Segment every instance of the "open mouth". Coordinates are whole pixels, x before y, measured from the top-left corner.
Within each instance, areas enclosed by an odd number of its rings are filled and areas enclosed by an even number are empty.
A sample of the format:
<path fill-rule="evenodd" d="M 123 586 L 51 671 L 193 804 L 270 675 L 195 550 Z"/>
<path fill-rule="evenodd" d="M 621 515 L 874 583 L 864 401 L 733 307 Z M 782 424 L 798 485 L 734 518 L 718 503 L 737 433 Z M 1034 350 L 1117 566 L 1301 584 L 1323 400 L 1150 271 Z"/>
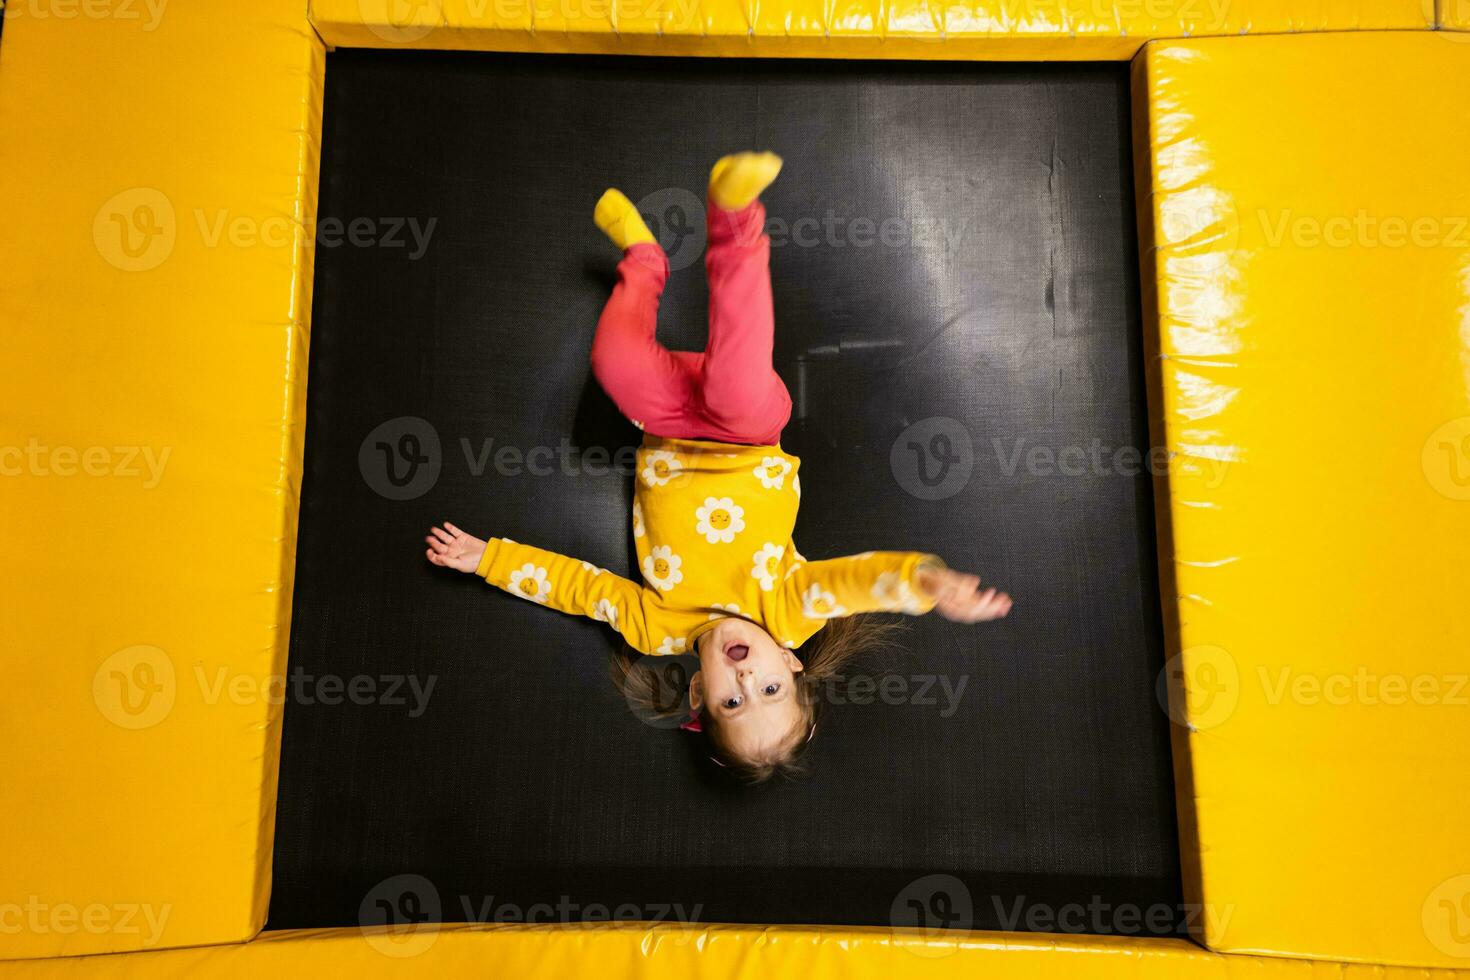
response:
<path fill-rule="evenodd" d="M 749 645 L 738 643 L 732 643 L 725 648 L 725 653 L 727 657 L 733 661 L 741 661 L 746 658 L 749 652 Z"/>

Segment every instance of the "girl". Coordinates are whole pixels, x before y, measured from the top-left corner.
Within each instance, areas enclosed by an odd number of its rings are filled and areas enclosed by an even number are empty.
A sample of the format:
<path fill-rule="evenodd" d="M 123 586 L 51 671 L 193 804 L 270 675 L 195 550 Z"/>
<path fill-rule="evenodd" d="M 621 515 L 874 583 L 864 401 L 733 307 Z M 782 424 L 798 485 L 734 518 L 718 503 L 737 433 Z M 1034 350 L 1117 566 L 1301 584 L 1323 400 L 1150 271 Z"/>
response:
<path fill-rule="evenodd" d="M 429 562 L 478 576 L 523 599 L 605 622 L 643 655 L 697 653 L 701 668 L 690 679 L 691 729 L 708 738 L 714 760 L 755 782 L 789 770 L 815 730 L 816 684 L 883 633 L 844 618 L 867 612 L 937 613 L 956 622 L 974 623 L 1007 615 L 1012 599 L 992 587 L 981 591 L 977 576 L 954 572 L 932 554 L 880 551 L 815 562 L 801 557 L 791 539 L 800 497 L 799 460 L 781 449 L 778 440 L 792 409 L 787 390 L 772 366 L 774 322 L 764 208 L 758 196 L 777 177 L 782 161 L 773 153 L 741 153 L 716 162 L 709 183 L 707 270 L 710 310 L 708 347 L 703 353 L 669 351 L 655 340 L 657 306 L 669 271 L 666 257 L 632 203 L 620 191 L 608 189 L 596 206 L 593 220 L 623 252 L 616 285 L 599 322 L 591 353 L 593 372 L 619 409 L 646 434 L 636 464 L 632 528 L 644 585 L 577 560 L 502 538 L 483 541 L 446 522 L 427 536 Z M 795 651 L 815 636 L 820 637 L 805 667 Z"/>

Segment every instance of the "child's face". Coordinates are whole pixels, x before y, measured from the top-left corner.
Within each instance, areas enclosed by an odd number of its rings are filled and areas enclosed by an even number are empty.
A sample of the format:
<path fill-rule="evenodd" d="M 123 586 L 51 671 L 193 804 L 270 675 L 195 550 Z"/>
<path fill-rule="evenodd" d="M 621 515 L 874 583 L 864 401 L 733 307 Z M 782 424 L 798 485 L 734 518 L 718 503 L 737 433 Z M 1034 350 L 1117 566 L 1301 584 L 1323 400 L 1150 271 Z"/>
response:
<path fill-rule="evenodd" d="M 793 653 L 778 644 L 765 630 L 746 620 L 728 616 L 698 639 L 700 669 L 691 680 L 691 703 L 696 711 L 703 709 L 718 716 L 724 748 L 740 758 L 755 759 L 777 754 L 791 742 L 800 716 L 795 675 L 803 666 Z"/>

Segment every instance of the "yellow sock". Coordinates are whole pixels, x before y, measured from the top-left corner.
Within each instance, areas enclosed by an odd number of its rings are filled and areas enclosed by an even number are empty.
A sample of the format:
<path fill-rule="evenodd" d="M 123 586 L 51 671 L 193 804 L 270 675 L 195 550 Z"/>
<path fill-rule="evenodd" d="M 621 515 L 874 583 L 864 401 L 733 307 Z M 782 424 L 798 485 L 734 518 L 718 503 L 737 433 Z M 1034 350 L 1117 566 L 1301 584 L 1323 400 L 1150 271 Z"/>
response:
<path fill-rule="evenodd" d="M 712 168 L 709 187 L 710 196 L 717 206 L 726 210 L 739 210 L 750 204 L 775 180 L 781 169 L 783 160 L 772 152 L 743 152 L 721 158 Z"/>
<path fill-rule="evenodd" d="M 614 243 L 621 250 L 625 250 L 633 244 L 656 241 L 644 222 L 635 205 L 619 190 L 607 189 L 596 204 L 594 212 L 594 222 Z"/>

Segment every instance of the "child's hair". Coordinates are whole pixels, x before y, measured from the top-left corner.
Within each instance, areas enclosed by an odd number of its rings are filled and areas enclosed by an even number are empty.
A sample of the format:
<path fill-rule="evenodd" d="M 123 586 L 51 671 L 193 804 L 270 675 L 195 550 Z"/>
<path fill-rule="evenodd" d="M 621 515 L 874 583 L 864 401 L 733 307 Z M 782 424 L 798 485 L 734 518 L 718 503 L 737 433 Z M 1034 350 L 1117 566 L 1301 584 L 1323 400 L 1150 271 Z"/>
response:
<path fill-rule="evenodd" d="M 777 775 L 791 777 L 805 771 L 800 760 L 816 729 L 824 705 L 823 686 L 841 677 L 842 668 L 858 657 L 892 647 L 904 627 L 900 622 L 875 614 L 859 614 L 828 621 L 803 650 L 797 652 L 805 668 L 795 676 L 799 720 L 790 741 L 762 758 L 744 758 L 733 755 L 723 743 L 717 714 L 707 711 L 700 713 L 700 737 L 705 743 L 710 759 L 739 780 L 751 784 L 762 783 Z M 614 655 L 612 667 L 613 678 L 633 706 L 651 719 L 674 719 L 683 715 L 687 681 L 680 667 L 677 683 L 672 683 L 669 672 L 650 667 L 644 658 L 625 646 Z"/>

